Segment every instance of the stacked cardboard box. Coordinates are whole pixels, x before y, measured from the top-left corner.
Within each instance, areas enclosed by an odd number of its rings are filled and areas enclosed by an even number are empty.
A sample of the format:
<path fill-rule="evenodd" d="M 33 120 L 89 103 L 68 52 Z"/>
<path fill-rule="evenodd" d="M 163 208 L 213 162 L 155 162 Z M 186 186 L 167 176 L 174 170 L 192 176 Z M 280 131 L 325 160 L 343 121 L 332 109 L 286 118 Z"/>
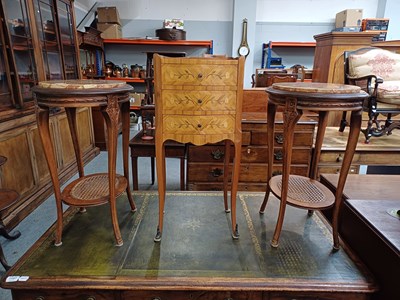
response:
<path fill-rule="evenodd" d="M 349 32 L 353 31 L 358 32 L 356 31 L 361 31 L 362 20 L 363 10 L 361 9 L 346 9 L 336 14 L 335 25 L 336 28 L 335 31 L 340 31 Z"/>
<path fill-rule="evenodd" d="M 100 36 L 104 39 L 115 39 L 122 38 L 121 22 L 118 11 L 116 7 L 98 7 L 97 12 L 98 18 L 97 29 L 102 32 Z"/>

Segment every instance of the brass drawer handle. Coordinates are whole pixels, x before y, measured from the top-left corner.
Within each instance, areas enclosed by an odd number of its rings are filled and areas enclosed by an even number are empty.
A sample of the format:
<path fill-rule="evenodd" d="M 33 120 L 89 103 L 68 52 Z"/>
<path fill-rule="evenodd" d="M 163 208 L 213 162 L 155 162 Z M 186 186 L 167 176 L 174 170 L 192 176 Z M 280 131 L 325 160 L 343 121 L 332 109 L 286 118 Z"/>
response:
<path fill-rule="evenodd" d="M 197 79 L 199 79 L 203 78 L 203 74 L 201 73 L 199 73 L 197 77 L 199 78 Z"/>
<path fill-rule="evenodd" d="M 213 177 L 221 177 L 219 176 L 223 175 L 223 170 L 218 168 L 216 168 L 212 170 L 211 173 Z"/>
<path fill-rule="evenodd" d="M 211 155 L 214 160 L 221 160 L 224 156 L 224 151 L 222 151 L 219 149 L 213 151 L 212 150 Z"/>
<path fill-rule="evenodd" d="M 283 134 L 278 134 L 275 136 L 275 140 L 277 144 L 283 144 L 284 142 L 284 138 Z"/>
<path fill-rule="evenodd" d="M 280 150 L 274 153 L 274 158 L 279 161 L 283 160 L 283 152 Z"/>
<path fill-rule="evenodd" d="M 198 104 L 202 104 L 203 103 L 202 99 L 198 99 L 197 102 Z"/>

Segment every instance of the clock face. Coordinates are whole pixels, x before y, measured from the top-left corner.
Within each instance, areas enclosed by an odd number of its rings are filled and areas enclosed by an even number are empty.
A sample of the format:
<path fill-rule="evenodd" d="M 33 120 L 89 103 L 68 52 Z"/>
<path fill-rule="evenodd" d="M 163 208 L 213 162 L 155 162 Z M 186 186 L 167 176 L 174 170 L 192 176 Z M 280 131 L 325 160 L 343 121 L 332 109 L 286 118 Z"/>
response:
<path fill-rule="evenodd" d="M 239 53 L 239 55 L 243 56 L 247 56 L 249 53 L 249 49 L 245 46 L 241 46 L 238 51 Z"/>

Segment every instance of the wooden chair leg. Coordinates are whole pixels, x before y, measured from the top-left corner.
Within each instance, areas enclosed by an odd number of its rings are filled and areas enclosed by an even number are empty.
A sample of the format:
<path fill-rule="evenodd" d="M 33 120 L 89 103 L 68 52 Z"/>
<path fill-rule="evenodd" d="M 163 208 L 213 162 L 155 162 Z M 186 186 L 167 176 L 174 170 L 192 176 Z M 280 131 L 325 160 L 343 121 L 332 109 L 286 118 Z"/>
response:
<path fill-rule="evenodd" d="M 3 266 L 5 270 L 9 270 L 11 266 L 8 264 L 5 258 L 3 250 L 1 244 L 0 246 L 0 261 Z"/>
<path fill-rule="evenodd" d="M 0 235 L 10 240 L 14 240 L 18 238 L 21 234 L 19 231 L 16 231 L 12 234 L 9 233 L 3 225 L 4 224 L 0 224 Z M 3 266 L 6 269 L 4 270 L 9 270 L 11 266 L 8 264 L 5 258 L 3 250 L 1 244 L 0 247 L 0 261 Z"/>

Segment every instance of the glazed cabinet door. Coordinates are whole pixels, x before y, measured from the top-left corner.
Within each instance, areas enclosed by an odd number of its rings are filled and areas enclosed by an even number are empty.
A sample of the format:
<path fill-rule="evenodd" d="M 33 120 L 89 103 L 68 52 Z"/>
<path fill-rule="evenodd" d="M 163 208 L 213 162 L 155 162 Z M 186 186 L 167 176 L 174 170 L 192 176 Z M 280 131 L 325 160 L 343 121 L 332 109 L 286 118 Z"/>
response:
<path fill-rule="evenodd" d="M 34 43 L 32 33 L 32 24 L 29 16 L 30 12 L 29 5 L 29 1 L 25 0 L 2 0 L 2 9 L 1 13 L 2 21 L 2 33 L 4 37 L 5 49 L 5 59 L 9 68 L 13 92 L 15 98 L 11 103 L 17 107 L 24 107 L 24 104 L 33 100 L 32 87 L 37 83 L 38 79 L 34 54 Z"/>
<path fill-rule="evenodd" d="M 33 105 L 33 95 L 31 89 L 40 81 L 46 80 L 75 79 L 79 78 L 78 46 L 77 45 L 72 1 L 66 0 L 1 0 L 0 16 L 1 20 L 1 48 L 0 60 L 3 70 L 9 70 L 8 81 L 2 77 L 2 98 L 0 103 L 2 107 L 21 108 L 26 108 Z"/>
<path fill-rule="evenodd" d="M 79 63 L 77 60 L 79 54 L 75 32 L 75 25 L 73 15 L 73 8 L 71 5 L 71 1 L 57 0 L 56 2 L 58 19 L 59 29 L 60 42 L 62 53 L 62 62 L 64 70 L 64 79 L 75 79 L 79 77 L 78 69 Z"/>
<path fill-rule="evenodd" d="M 9 70 L 8 60 L 6 59 L 7 53 L 4 40 L 4 35 L 2 30 L 0 30 L 0 111 L 9 109 L 15 106 L 13 93 L 10 72 L 6 71 Z"/>
<path fill-rule="evenodd" d="M 35 0 L 34 5 L 35 17 L 38 37 L 41 46 L 45 80 L 70 79 L 74 79 L 78 78 L 78 70 L 77 53 L 76 36 L 74 30 L 74 22 L 71 1 L 53 0 Z"/>

